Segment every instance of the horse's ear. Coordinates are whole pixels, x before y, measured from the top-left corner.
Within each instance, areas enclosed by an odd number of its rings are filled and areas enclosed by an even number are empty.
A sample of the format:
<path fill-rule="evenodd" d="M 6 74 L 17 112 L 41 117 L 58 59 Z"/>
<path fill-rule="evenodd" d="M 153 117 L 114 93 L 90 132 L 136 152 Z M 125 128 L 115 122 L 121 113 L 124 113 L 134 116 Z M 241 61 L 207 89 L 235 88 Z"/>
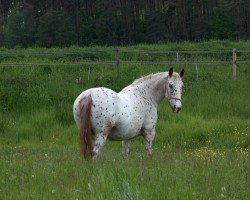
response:
<path fill-rule="evenodd" d="M 169 72 L 169 76 L 170 78 L 173 74 L 173 68 L 170 68 Z"/>
<path fill-rule="evenodd" d="M 184 75 L 184 69 L 182 69 L 180 73 L 180 74 L 181 79 Z"/>

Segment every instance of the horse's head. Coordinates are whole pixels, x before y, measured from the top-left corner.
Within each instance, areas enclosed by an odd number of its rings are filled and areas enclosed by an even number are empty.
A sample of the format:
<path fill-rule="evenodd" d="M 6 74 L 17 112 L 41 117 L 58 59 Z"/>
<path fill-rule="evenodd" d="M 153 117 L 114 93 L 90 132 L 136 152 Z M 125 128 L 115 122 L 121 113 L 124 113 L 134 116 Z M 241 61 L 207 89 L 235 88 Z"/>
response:
<path fill-rule="evenodd" d="M 167 97 L 169 101 L 169 103 L 173 111 L 173 112 L 178 113 L 181 109 L 182 106 L 181 101 L 181 97 L 183 89 L 183 85 L 182 78 L 184 74 L 184 69 L 182 69 L 180 73 L 173 72 L 173 68 L 170 68 L 167 80 L 166 91 L 165 96 Z"/>

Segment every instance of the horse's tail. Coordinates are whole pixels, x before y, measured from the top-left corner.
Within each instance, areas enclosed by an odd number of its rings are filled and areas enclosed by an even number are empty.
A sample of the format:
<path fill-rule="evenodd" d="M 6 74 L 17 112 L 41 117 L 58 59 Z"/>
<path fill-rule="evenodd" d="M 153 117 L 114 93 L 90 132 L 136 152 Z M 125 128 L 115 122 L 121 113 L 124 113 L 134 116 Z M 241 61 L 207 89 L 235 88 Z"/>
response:
<path fill-rule="evenodd" d="M 80 114 L 79 113 L 80 123 L 80 150 L 82 155 L 85 160 L 86 156 L 87 149 L 89 149 L 90 156 L 91 158 L 93 157 L 92 136 L 91 116 L 91 114 L 92 100 L 91 95 L 89 95 L 81 100 L 79 104 L 79 108 Z"/>

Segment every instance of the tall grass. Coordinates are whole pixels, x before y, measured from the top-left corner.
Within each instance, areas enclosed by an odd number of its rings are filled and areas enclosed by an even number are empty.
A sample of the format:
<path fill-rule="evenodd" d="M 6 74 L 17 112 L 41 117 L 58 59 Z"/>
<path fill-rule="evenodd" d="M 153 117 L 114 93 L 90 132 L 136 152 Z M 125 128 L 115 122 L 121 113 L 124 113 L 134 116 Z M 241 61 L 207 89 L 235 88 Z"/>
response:
<path fill-rule="evenodd" d="M 117 146 L 114 144 L 108 144 L 103 155 L 96 163 L 88 162 L 82 163 L 78 155 L 75 148 L 62 148 L 55 145 L 45 149 L 37 148 L 30 148 L 2 149 L 1 155 L 4 162 L 0 162 L 0 166 L 3 171 L 0 175 L 1 180 L 0 199 L 101 199 L 139 199 L 216 199 L 248 199 L 249 195 L 248 171 L 247 155 L 233 151 L 214 150 L 207 148 L 203 148 L 192 151 L 175 150 L 165 149 L 155 149 L 153 158 L 150 161 L 142 157 L 140 152 L 135 150 L 128 161 L 123 161 L 119 153 L 117 155 Z"/>
<path fill-rule="evenodd" d="M 132 199 L 248 199 L 249 195 L 248 188 L 249 184 L 247 180 L 248 174 L 250 112 L 249 100 L 250 70 L 247 64 L 237 64 L 237 81 L 232 80 L 232 70 L 230 65 L 218 65 L 214 66 L 198 65 L 198 81 L 196 71 L 196 66 L 156 66 L 128 65 L 123 64 L 120 70 L 120 80 L 116 79 L 116 67 L 111 65 L 93 66 L 57 66 L 29 67 L 0 67 L 0 199 Z M 178 114 L 173 114 L 165 99 L 158 108 L 159 117 L 156 129 L 156 135 L 153 145 L 154 149 L 152 160 L 144 159 L 143 148 L 143 138 L 137 138 L 132 141 L 132 152 L 128 161 L 123 161 L 121 157 L 121 144 L 117 142 L 108 142 L 99 161 L 95 163 L 81 161 L 78 148 L 79 139 L 78 131 L 72 117 L 72 104 L 79 93 L 88 88 L 102 86 L 119 91 L 135 79 L 148 74 L 160 71 L 167 71 L 170 67 L 174 67 L 175 71 L 179 71 L 184 67 L 186 72 L 184 79 L 185 91 L 183 97 L 183 110 Z M 23 62 L 62 62 L 88 60 L 109 60 L 115 58 L 110 54 L 73 55 L 35 56 L 19 55 L 15 57 L 3 53 L 10 52 L 50 52 L 92 50 L 98 47 L 80 48 L 75 46 L 68 49 L 1 49 L 0 63 Z M 203 43 L 189 43 L 154 45 L 139 45 L 131 47 L 121 47 L 125 49 L 174 50 L 193 50 L 242 49 L 250 48 L 249 42 L 212 41 Z M 177 55 L 148 54 L 133 54 L 123 53 L 120 57 L 125 60 L 175 60 Z M 181 55 L 180 59 L 191 60 L 231 60 L 231 55 L 225 54 L 220 57 L 213 55 L 198 56 Z M 238 59 L 249 59 L 248 54 L 240 54 Z M 103 49 L 111 50 L 111 47 L 103 47 Z"/>

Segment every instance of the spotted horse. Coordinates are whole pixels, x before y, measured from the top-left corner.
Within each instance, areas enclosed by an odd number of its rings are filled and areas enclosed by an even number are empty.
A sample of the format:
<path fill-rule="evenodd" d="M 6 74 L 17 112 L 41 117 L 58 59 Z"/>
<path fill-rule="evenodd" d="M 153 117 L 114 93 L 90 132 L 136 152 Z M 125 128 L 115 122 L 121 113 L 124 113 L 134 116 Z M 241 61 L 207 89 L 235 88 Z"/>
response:
<path fill-rule="evenodd" d="M 122 141 L 124 159 L 128 157 L 130 144 L 131 139 L 140 135 L 144 137 L 145 143 L 145 151 L 147 156 L 152 155 L 152 142 L 155 136 L 155 128 L 157 120 L 157 106 L 166 96 L 173 111 L 173 112 L 178 113 L 182 108 L 181 100 L 183 84 L 182 79 L 184 72 L 183 68 L 180 73 L 173 72 L 173 67 L 167 72 L 162 72 L 146 76 L 138 79 L 118 93 L 117 93 L 110 89 L 102 87 L 88 89 L 80 94 L 76 99 L 73 106 L 73 110 L 74 118 L 78 127 L 80 130 L 80 150 L 83 158 L 87 158 L 87 153 L 89 150 L 90 158 L 97 159 L 107 139 L 118 140 Z"/>

